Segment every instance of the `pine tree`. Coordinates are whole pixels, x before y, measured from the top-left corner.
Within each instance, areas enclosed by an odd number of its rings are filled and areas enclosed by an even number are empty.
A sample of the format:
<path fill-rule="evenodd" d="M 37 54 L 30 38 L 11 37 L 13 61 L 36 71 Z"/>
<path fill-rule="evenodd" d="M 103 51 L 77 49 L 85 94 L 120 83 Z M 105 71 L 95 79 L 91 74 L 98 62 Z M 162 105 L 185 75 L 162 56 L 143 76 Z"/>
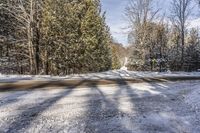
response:
<path fill-rule="evenodd" d="M 9 0 L 2 0 L 4 9 L 0 8 L 0 22 L 4 25 L 0 25 L 0 57 L 4 56 L 8 57 L 8 63 L 2 63 L 5 64 L 10 64 L 14 68 L 12 72 L 16 73 L 17 72 L 21 74 L 43 74 L 64 75 L 74 73 L 80 73 L 104 71 L 110 69 L 112 65 L 111 59 L 110 36 L 109 29 L 105 22 L 105 14 L 102 15 L 100 1 L 98 0 L 62 0 L 58 1 L 52 0 L 26 0 L 17 1 Z M 7 40 L 7 42 L 2 44 L 2 40 Z"/>
<path fill-rule="evenodd" d="M 110 45 L 110 37 L 109 30 L 105 24 L 105 20 L 104 16 L 105 15 L 101 16 L 101 11 L 100 2 L 97 0 L 86 0 L 86 13 L 82 21 L 81 29 L 82 31 L 82 39 L 86 49 L 85 50 L 85 62 L 87 62 L 86 67 L 88 72 L 89 71 L 93 71 L 91 72 L 100 71 L 104 71 L 110 69 L 111 65 L 111 57 L 109 43 Z"/>
<path fill-rule="evenodd" d="M 78 64 L 78 48 L 81 43 L 80 42 L 80 20 L 78 12 L 80 12 L 81 8 L 80 3 L 82 2 L 71 2 L 63 0 L 57 2 L 53 0 L 46 0 L 44 4 L 43 17 L 42 27 L 43 31 L 43 35 L 44 41 L 43 39 L 44 49 L 43 55 L 44 59 L 44 67 L 47 75 L 49 72 L 53 74 L 63 74 L 76 73 L 76 71 Z"/>
<path fill-rule="evenodd" d="M 50 73 L 55 74 L 61 74 L 80 73 L 93 72 L 104 71 L 110 69 L 111 65 L 111 58 L 109 45 L 110 43 L 110 36 L 109 31 L 105 23 L 104 16 L 101 15 L 100 6 L 100 2 L 92 0 L 67 1 L 63 0 L 56 2 L 53 0 L 45 0 L 44 5 L 42 27 L 43 38 L 43 42 L 44 48 L 42 54 L 44 67 L 47 75 L 50 71 Z"/>
<path fill-rule="evenodd" d="M 121 67 L 121 65 L 119 57 L 119 51 L 117 51 L 117 47 L 116 44 L 113 44 L 112 47 L 112 69 L 120 69 Z"/>

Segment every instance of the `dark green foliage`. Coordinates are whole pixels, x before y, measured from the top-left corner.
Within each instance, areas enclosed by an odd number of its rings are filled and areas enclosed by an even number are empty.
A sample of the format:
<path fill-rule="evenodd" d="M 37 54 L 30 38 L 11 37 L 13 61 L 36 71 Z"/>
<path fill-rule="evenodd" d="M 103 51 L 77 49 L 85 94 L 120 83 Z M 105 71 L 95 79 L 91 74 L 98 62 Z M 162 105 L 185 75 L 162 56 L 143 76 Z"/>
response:
<path fill-rule="evenodd" d="M 46 63 L 52 67 L 50 68 L 45 68 L 52 74 L 64 74 L 77 73 L 96 72 L 103 71 L 107 70 L 111 68 L 111 60 L 110 51 L 109 47 L 110 39 L 109 31 L 106 26 L 104 16 L 101 16 L 100 5 L 99 1 L 87 0 L 83 1 L 79 1 L 73 2 L 62 0 L 58 3 L 53 0 L 46 0 L 44 6 L 42 28 L 43 26 L 43 36 L 44 40 L 43 43 L 46 47 L 46 52 L 50 54 L 44 54 Z"/>
<path fill-rule="evenodd" d="M 101 11 L 100 0 L 61 0 L 57 1 L 53 0 L 44 0 L 40 1 L 36 0 L 22 0 L 20 1 L 4 0 L 2 2 L 4 8 L 0 8 L 0 53 L 1 51 L 0 60 L 2 60 L 5 55 L 7 64 L 15 64 L 17 69 L 10 71 L 6 67 L 5 69 L 1 67 L 0 72 L 6 73 L 35 74 L 42 74 L 63 75 L 75 73 L 81 73 L 105 71 L 111 69 L 112 65 L 110 42 L 111 39 L 109 29 L 105 23 L 105 15 Z M 10 45 L 4 40 L 8 40 L 13 43 Z M 20 21 L 25 18 L 27 20 Z M 5 64 L 0 62 L 0 65 Z M 6 54 L 8 53 L 14 53 L 12 54 Z M 12 60 L 15 59 L 15 62 Z"/>
<path fill-rule="evenodd" d="M 101 14 L 100 10 L 99 3 L 98 1 L 95 2 L 91 0 L 87 0 L 86 3 L 86 12 L 84 17 L 82 20 L 81 27 L 82 35 L 81 39 L 83 43 L 85 46 L 84 57 L 85 55 L 85 64 L 88 66 L 85 66 L 87 72 L 88 71 L 94 72 L 97 71 L 104 71 L 110 69 L 111 65 L 110 66 L 111 61 L 109 60 L 111 60 L 109 48 L 110 40 L 109 32 L 105 24 L 104 15 L 103 17 L 99 14 Z"/>
<path fill-rule="evenodd" d="M 120 69 L 122 66 L 122 64 L 121 64 L 119 55 L 120 53 L 116 44 L 113 44 L 112 47 L 112 69 Z"/>

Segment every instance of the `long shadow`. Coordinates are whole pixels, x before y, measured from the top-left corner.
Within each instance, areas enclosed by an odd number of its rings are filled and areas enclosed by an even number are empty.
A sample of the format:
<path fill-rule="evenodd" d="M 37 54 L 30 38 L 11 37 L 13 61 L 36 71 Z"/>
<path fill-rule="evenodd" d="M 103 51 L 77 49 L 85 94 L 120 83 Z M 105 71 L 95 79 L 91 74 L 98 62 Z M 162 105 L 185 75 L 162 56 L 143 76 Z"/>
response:
<path fill-rule="evenodd" d="M 26 129 L 30 126 L 31 126 L 32 121 L 33 121 L 39 117 L 40 115 L 41 114 L 55 103 L 64 97 L 72 93 L 75 88 L 83 83 L 84 82 L 81 82 L 76 85 L 76 86 L 68 88 L 67 89 L 67 90 L 58 94 L 54 97 L 47 99 L 40 103 L 38 103 L 34 105 L 30 108 L 26 108 L 28 109 L 20 113 L 16 120 L 10 124 L 7 132 L 10 133 L 16 133 L 20 132 L 21 129 Z"/>
<path fill-rule="evenodd" d="M 128 96 L 129 101 L 131 104 L 130 109 L 138 115 L 133 117 L 137 117 L 137 118 L 142 116 L 143 118 L 147 117 L 145 116 L 147 112 L 154 111 L 154 108 L 148 108 L 148 104 L 154 101 L 164 98 L 164 97 L 160 95 L 155 98 L 154 97 L 151 93 L 147 91 L 143 91 L 142 94 L 142 98 L 136 91 L 136 89 L 135 89 L 129 85 L 129 83 L 121 77 L 121 79 L 116 81 L 116 83 L 118 86 L 118 91 L 116 91 L 115 96 L 115 97 L 119 97 L 122 93 L 124 90 L 126 93 L 127 98 Z M 138 127 L 141 132 L 145 131 L 144 129 L 145 127 L 143 125 L 139 124 Z M 145 82 L 143 83 L 150 83 L 153 81 L 143 78 L 145 79 L 140 78 Z M 163 90 L 161 89 L 155 91 L 160 91 L 158 92 L 163 93 Z M 159 87 L 155 85 L 151 87 L 153 88 Z M 130 122 L 130 124 L 134 125 L 134 118 L 131 124 Z M 164 109 L 164 104 L 161 105 L 157 105 L 159 106 L 163 106 Z M 151 83 L 150 85 L 152 85 Z M 151 130 L 150 128 L 149 130 Z M 147 102 L 144 102 L 145 101 Z"/>
<path fill-rule="evenodd" d="M 123 112 L 120 111 L 116 102 L 114 101 L 109 100 L 104 94 L 98 87 L 97 84 L 92 84 L 94 85 L 90 86 L 91 90 L 91 92 L 95 92 L 95 94 L 92 94 L 88 101 L 89 103 L 84 120 L 85 126 L 85 131 L 83 132 L 90 133 L 94 133 L 118 132 L 122 132 L 131 133 L 131 131 L 125 128 L 124 125 L 122 125 L 119 117 L 121 117 L 123 116 Z"/>
<path fill-rule="evenodd" d="M 48 82 L 36 84 L 36 85 L 33 84 L 24 89 L 26 92 L 18 94 L 19 95 L 13 94 L 12 94 L 8 96 L 3 98 L 1 104 L 0 102 L 0 107 L 1 107 L 11 104 L 15 103 L 20 101 L 20 97 L 21 97 L 31 94 L 34 90 L 39 89 L 41 90 L 46 87 L 53 87 L 51 86 L 56 87 L 54 86 L 59 87 L 66 87 L 66 86 L 70 88 L 74 88 L 72 87 L 82 85 L 78 83 L 74 85 L 69 84 L 61 81 L 48 81 Z M 8 86 L 3 89 L 1 89 L 1 91 L 5 91 L 6 92 L 12 90 L 13 90 L 13 86 Z"/>
<path fill-rule="evenodd" d="M 121 89 L 126 92 L 126 96 L 127 96 L 131 105 L 130 106 L 130 110 L 133 112 L 135 112 L 136 116 L 131 116 L 132 119 L 131 120 L 129 124 L 132 124 L 130 125 L 134 126 L 136 122 L 137 124 L 137 119 L 142 116 L 143 118 L 147 117 L 145 115 L 146 112 L 151 111 L 147 108 L 146 107 L 142 101 L 142 99 L 146 99 L 147 101 L 152 97 L 147 97 L 143 98 L 139 97 L 139 94 L 138 96 L 136 91 L 135 93 L 134 87 L 133 89 L 125 80 L 121 79 L 121 80 L 117 82 L 119 89 Z M 135 129 L 139 132 L 143 132 L 146 127 L 141 124 L 137 125 L 137 129 Z M 120 93 L 120 91 L 117 91 L 119 92 L 114 95 L 117 97 L 119 97 Z M 144 92 L 143 95 L 148 95 L 151 93 L 147 92 Z M 132 115 L 131 113 L 130 115 Z"/>
<path fill-rule="evenodd" d="M 91 88 L 91 92 L 95 92 L 95 94 L 91 94 L 88 101 L 89 103 L 87 107 L 86 115 L 83 119 L 86 126 L 85 131 L 90 133 L 97 132 L 114 132 L 116 126 L 117 128 L 122 130 L 118 130 L 115 132 L 127 132 L 125 133 L 133 132 L 129 129 L 125 128 L 119 120 L 114 124 L 113 125 L 109 125 L 109 121 L 107 124 L 107 121 L 111 120 L 115 117 L 122 117 L 127 114 L 125 114 L 119 110 L 118 104 L 119 104 L 118 98 L 122 92 L 122 91 L 126 91 L 127 96 L 130 100 L 131 104 L 130 108 L 135 112 L 137 112 L 137 113 L 145 118 L 147 116 L 145 116 L 147 112 L 154 111 L 154 107 L 150 108 L 146 105 L 153 101 L 160 100 L 162 100 L 163 104 L 160 104 L 156 105 L 156 109 L 158 106 L 160 110 L 160 108 L 165 108 L 166 105 L 164 103 L 169 100 L 167 96 L 167 99 L 162 96 L 158 96 L 155 98 L 149 93 L 151 92 L 145 92 L 144 94 L 150 95 L 148 97 L 142 98 L 138 97 L 137 93 L 121 76 L 121 80 L 116 80 L 116 84 L 117 84 L 119 89 L 116 92 L 115 96 L 117 100 L 115 101 L 109 100 L 104 94 L 98 87 L 97 85 L 98 83 L 89 84 L 88 88 L 89 87 Z M 14 122 L 9 125 L 9 129 L 8 132 L 19 132 L 23 128 L 27 129 L 31 124 L 31 122 L 38 118 L 42 112 L 46 110 L 59 100 L 73 92 L 73 89 L 80 85 L 84 83 L 84 81 L 83 81 L 63 92 L 52 98 L 50 98 L 42 102 L 37 104 L 30 108 L 20 113 L 18 117 Z M 49 85 L 48 83 L 40 85 L 39 85 L 32 87 L 38 88 L 45 87 Z M 159 87 L 155 84 L 154 83 L 153 88 Z M 67 84 L 60 82 L 62 86 Z M 142 130 L 144 127 L 141 125 L 140 129 Z M 170 128 L 168 131 L 174 132 Z M 158 91 L 163 92 L 160 88 Z M 148 130 L 152 130 L 154 129 L 150 129 Z M 97 98 L 100 97 L 100 99 Z"/>
<path fill-rule="evenodd" d="M 179 132 L 178 126 L 181 127 L 185 128 L 183 123 L 183 126 L 180 122 L 176 125 L 169 125 L 167 126 L 165 122 L 170 120 L 171 118 L 172 120 L 172 116 L 166 116 L 164 117 L 158 113 L 163 112 L 169 112 L 175 115 L 173 119 L 176 119 L 176 117 L 182 116 L 181 111 L 184 115 L 188 115 L 188 112 L 192 113 L 191 112 L 188 108 L 183 110 L 183 108 L 178 105 L 183 104 L 176 96 L 178 95 L 168 94 L 162 89 L 167 89 L 168 86 L 164 87 L 159 85 L 160 84 L 146 82 L 151 86 L 152 86 L 152 89 L 157 91 L 160 92 L 160 95 L 156 95 L 149 93 L 151 92 L 145 91 L 143 93 L 141 98 L 141 96 L 137 96 L 137 92 L 135 92 L 134 88 L 131 87 L 125 80 L 121 79 L 121 80 L 117 82 L 119 88 L 126 91 L 130 101 L 132 111 L 136 112 L 135 120 L 133 118 L 133 120 L 131 124 L 134 124 L 134 120 L 144 121 L 138 125 L 139 129 L 138 133 L 139 132 L 148 132 L 146 131 L 153 132 Z M 119 89 L 115 95 L 118 96 L 123 92 Z M 147 116 L 151 114 L 154 116 Z M 159 119 L 161 120 L 159 122 L 158 118 Z M 174 106 L 176 106 L 175 110 Z"/>
<path fill-rule="evenodd" d="M 19 98 L 24 96 L 30 94 L 30 92 L 19 92 L 19 94 L 11 94 L 7 96 L 0 99 L 1 103 L 0 102 L 0 107 L 7 106 L 5 105 L 10 105 L 10 104 L 18 102 L 20 99 Z"/>
<path fill-rule="evenodd" d="M 47 83 L 40 85 L 34 85 L 31 87 L 27 88 L 28 91 L 27 91 L 23 93 L 20 91 L 17 93 L 21 93 L 16 95 L 15 93 L 2 98 L 2 102 L 0 103 L 0 107 L 1 107 L 11 104 L 15 103 L 20 101 L 20 97 L 21 97 L 31 94 L 33 91 L 34 90 L 38 88 L 42 88 L 46 86 L 47 84 Z M 6 92 L 11 90 L 14 88 L 8 88 L 10 87 L 6 88 L 6 86 L 3 90 Z"/>
<path fill-rule="evenodd" d="M 175 109 L 172 108 L 180 103 L 180 100 L 176 98 L 176 95 L 168 94 L 166 93 L 165 89 L 168 89 L 168 86 L 163 86 L 155 82 L 157 81 L 161 84 L 161 81 L 156 79 L 155 80 L 150 78 L 144 78 L 140 77 L 144 83 L 148 83 L 152 88 L 149 89 L 159 92 L 161 94 L 153 94 L 149 91 L 144 91 L 139 95 L 137 91 L 132 87 L 129 84 L 123 77 L 120 77 L 119 80 L 115 80 L 117 85 L 119 89 L 116 91 L 115 96 L 117 100 L 114 105 L 108 98 L 107 100 L 106 96 L 98 88 L 96 84 L 94 84 L 92 90 L 96 92 L 103 100 L 93 100 L 98 96 L 96 95 L 92 96 L 89 101 L 92 101 L 92 104 L 88 108 L 87 117 L 85 121 L 86 125 L 86 132 L 124 132 L 134 132 L 129 128 L 123 126 L 119 119 L 115 119 L 117 124 L 113 126 L 114 128 L 117 127 L 117 129 L 107 128 L 103 125 L 107 124 L 107 127 L 111 127 L 110 122 L 106 123 L 106 120 L 110 119 L 111 121 L 114 116 L 120 117 L 122 113 L 122 120 L 124 115 L 130 116 L 129 115 L 119 111 L 118 107 L 119 103 L 119 98 L 123 91 L 125 91 L 128 98 L 131 104 L 130 109 L 134 112 L 136 112 L 136 116 L 131 116 L 131 121 L 129 121 L 132 126 L 137 126 L 136 129 L 139 132 L 178 132 L 177 127 L 173 126 L 169 126 L 164 125 L 165 121 L 169 121 L 171 118 L 171 116 L 164 117 L 158 113 L 163 112 L 167 111 L 175 115 L 175 117 L 179 117 L 180 115 L 177 111 L 181 112 L 181 108 Z M 160 123 L 156 122 L 157 118 L 151 118 L 155 115 L 159 119 L 161 119 Z M 183 114 L 187 114 L 190 110 L 186 109 Z M 137 120 L 145 122 L 138 124 Z M 110 107 L 114 109 L 114 111 L 109 111 Z M 149 114 L 153 114 L 153 116 L 148 116 Z M 178 124 L 179 127 L 184 125 Z M 108 108 L 106 111 L 104 107 Z M 99 79 L 103 79 L 101 76 Z M 110 80 L 109 78 L 105 80 Z M 151 119 L 153 121 L 151 124 Z M 123 129 L 124 130 L 118 130 Z"/>

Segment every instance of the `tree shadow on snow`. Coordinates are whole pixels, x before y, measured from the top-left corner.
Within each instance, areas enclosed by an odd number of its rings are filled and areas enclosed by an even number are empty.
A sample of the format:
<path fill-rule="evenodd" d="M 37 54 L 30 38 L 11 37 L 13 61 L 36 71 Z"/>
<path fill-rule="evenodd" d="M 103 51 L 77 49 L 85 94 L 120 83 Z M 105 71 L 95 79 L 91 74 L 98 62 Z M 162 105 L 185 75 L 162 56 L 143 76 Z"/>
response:
<path fill-rule="evenodd" d="M 178 128 L 183 128 L 184 125 L 181 123 L 177 123 L 170 125 L 170 122 L 166 125 L 165 121 L 170 121 L 175 119 L 180 116 L 180 115 L 177 110 L 172 108 L 178 104 L 176 95 L 166 93 L 165 90 L 170 88 L 165 84 L 159 83 L 155 83 L 149 80 L 144 78 L 144 82 L 150 86 L 149 90 L 137 90 L 134 86 L 129 84 L 122 76 L 120 79 L 114 81 L 117 84 L 115 92 L 113 96 L 106 95 L 98 86 L 98 82 L 94 82 L 86 85 L 91 89 L 88 98 L 85 114 L 79 121 L 83 122 L 85 127 L 83 132 L 91 133 L 98 132 L 96 133 L 109 132 L 130 133 L 135 131 L 136 132 L 179 132 Z M 82 81 L 75 86 L 70 87 L 64 92 L 60 93 L 53 97 L 45 100 L 32 106 L 26 110 L 20 113 L 16 120 L 10 124 L 8 132 L 12 132 L 15 133 L 19 132 L 23 129 L 27 129 L 31 125 L 32 121 L 36 120 L 42 113 L 53 105 L 58 101 L 64 97 L 72 93 L 74 89 L 84 83 L 86 81 Z M 122 99 L 127 97 L 129 104 L 129 109 L 132 111 L 128 113 L 120 109 Z M 50 84 L 48 83 L 40 85 L 32 87 L 39 88 L 45 87 Z M 67 85 L 61 82 L 56 82 L 61 86 L 65 86 Z M 169 116 L 168 112 L 175 115 L 173 116 Z M 151 91 L 158 92 L 155 94 L 151 93 Z M 163 111 L 167 116 L 162 116 Z M 99 79 L 103 79 L 103 77 L 98 77 Z M 118 73 L 114 75 L 120 76 Z M 105 79 L 109 81 L 113 81 L 113 80 Z M 176 117 L 173 119 L 170 117 Z M 187 109 L 185 113 L 187 113 Z"/>
<path fill-rule="evenodd" d="M 65 97 L 71 94 L 75 88 L 83 83 L 84 82 L 81 82 L 76 85 L 76 86 L 67 88 L 67 90 L 63 92 L 63 91 L 57 94 L 56 95 L 56 96 L 49 98 L 41 102 L 34 105 L 30 105 L 31 107 L 26 109 L 25 111 L 21 112 L 17 118 L 10 124 L 7 132 L 10 133 L 16 133 L 21 132 L 20 130 L 24 129 L 28 129 L 28 127 L 32 125 L 30 124 L 40 116 L 40 114 L 41 114 L 56 103 L 56 102 Z"/>
<path fill-rule="evenodd" d="M 137 131 L 142 132 L 173 132 L 188 131 L 187 127 L 184 127 L 187 125 L 188 121 L 183 119 L 182 120 L 182 122 L 178 122 L 181 120 L 180 118 L 184 115 L 188 115 L 188 112 L 192 113 L 189 109 L 188 111 L 189 105 L 187 109 L 178 106 L 183 103 L 181 103 L 181 101 L 177 95 L 169 93 L 166 92 L 166 89 L 171 89 L 165 84 L 159 83 L 146 81 L 145 83 L 149 85 L 149 91 L 148 91 L 146 90 L 141 90 L 142 93 L 140 94 L 124 80 L 123 79 L 117 82 L 119 89 L 116 94 L 117 97 L 120 96 L 122 91 L 126 91 L 127 97 L 130 97 L 129 98 L 131 105 L 130 107 L 132 111 L 136 113 L 136 115 L 131 120 L 129 124 L 133 126 L 137 123 L 139 123 Z M 150 92 L 150 91 L 153 91 L 157 92 L 157 94 L 154 94 Z M 180 113 L 182 112 L 183 114 Z"/>
<path fill-rule="evenodd" d="M 120 119 L 124 114 L 119 110 L 118 109 L 118 102 L 113 99 L 108 98 L 98 87 L 97 84 L 92 84 L 94 85 L 88 86 L 91 88 L 91 92 L 93 92 L 88 100 L 89 104 L 88 104 L 86 113 L 84 118 L 83 119 L 83 120 L 85 124 L 85 128 L 84 132 L 89 133 L 95 133 L 114 132 L 120 132 L 131 133 L 132 131 L 125 128 L 123 124 L 122 126 Z"/>

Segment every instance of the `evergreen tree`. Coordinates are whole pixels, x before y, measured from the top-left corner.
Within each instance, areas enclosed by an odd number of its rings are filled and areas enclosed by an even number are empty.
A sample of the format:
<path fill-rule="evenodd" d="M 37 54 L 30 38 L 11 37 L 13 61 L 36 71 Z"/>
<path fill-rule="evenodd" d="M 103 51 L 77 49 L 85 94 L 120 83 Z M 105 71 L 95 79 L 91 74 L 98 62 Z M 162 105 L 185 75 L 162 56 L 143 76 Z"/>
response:
<path fill-rule="evenodd" d="M 76 73 L 77 68 L 78 64 L 78 58 L 80 41 L 80 23 L 81 21 L 79 17 L 80 10 L 82 9 L 80 5 L 81 5 L 79 1 L 73 2 L 68 1 L 64 0 L 57 2 L 53 0 L 45 0 L 44 4 L 43 17 L 42 25 L 43 33 L 43 39 L 44 49 L 42 55 L 43 53 L 44 61 L 44 67 L 47 75 L 48 73 L 49 75 L 49 71 L 53 74 L 63 74 Z"/>
<path fill-rule="evenodd" d="M 103 71 L 107 70 L 111 68 L 111 61 L 110 46 L 109 48 L 110 42 L 110 37 L 109 30 L 105 23 L 105 15 L 101 16 L 101 11 L 100 2 L 97 0 L 86 0 L 86 13 L 82 21 L 81 27 L 82 35 L 82 39 L 85 46 L 85 60 L 87 71 L 95 72 L 96 71 Z"/>
<path fill-rule="evenodd" d="M 119 55 L 119 51 L 117 50 L 117 46 L 118 45 L 114 44 L 112 46 L 112 69 L 120 69 L 122 65 L 121 66 Z M 124 56 L 124 58 L 125 58 L 125 57 Z"/>
<path fill-rule="evenodd" d="M 26 0 L 17 1 L 7 0 L 2 0 L 0 11 L 0 21 L 2 25 L 0 25 L 0 58 L 6 57 L 7 64 L 6 62 L 0 63 L 8 65 L 14 70 L 11 71 L 15 73 L 17 72 L 21 74 L 43 74 L 64 75 L 74 73 L 96 72 L 110 70 L 112 63 L 110 41 L 110 36 L 109 29 L 105 22 L 105 13 L 102 15 L 100 1 L 98 0 L 62 0 L 58 1 L 52 0 Z"/>
<path fill-rule="evenodd" d="M 110 69 L 111 65 L 111 58 L 109 45 L 110 43 L 110 36 L 109 31 L 106 25 L 104 16 L 101 16 L 100 3 L 99 1 L 90 0 L 78 1 L 67 1 L 63 0 L 56 2 L 53 0 L 45 0 L 44 5 L 42 26 L 43 40 L 44 49 L 42 53 L 44 67 L 47 75 L 49 71 L 53 74 L 63 74 L 78 73 L 95 72 L 104 71 Z"/>

